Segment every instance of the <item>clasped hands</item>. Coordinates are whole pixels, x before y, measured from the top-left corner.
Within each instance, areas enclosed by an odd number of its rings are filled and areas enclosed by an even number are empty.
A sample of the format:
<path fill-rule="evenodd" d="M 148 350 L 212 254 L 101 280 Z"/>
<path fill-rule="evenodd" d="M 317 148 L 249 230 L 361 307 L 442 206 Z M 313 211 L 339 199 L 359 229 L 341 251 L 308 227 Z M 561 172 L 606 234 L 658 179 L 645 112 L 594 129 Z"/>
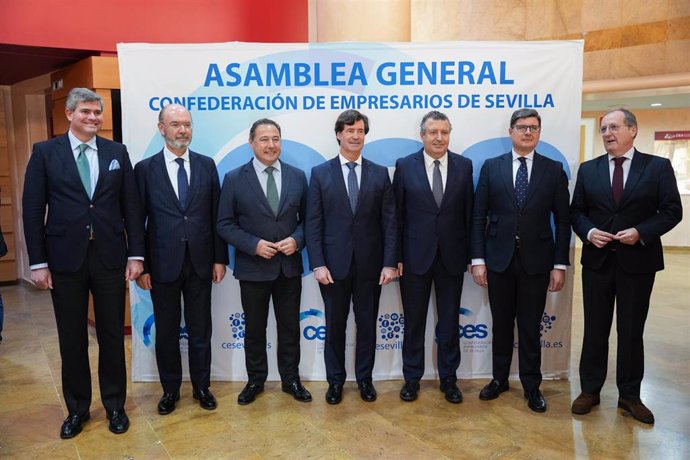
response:
<path fill-rule="evenodd" d="M 634 227 L 628 229 L 622 230 L 614 234 L 609 233 L 595 228 L 591 233 L 589 240 L 591 244 L 598 248 L 602 248 L 612 241 L 617 241 L 623 244 L 630 245 L 634 245 L 641 239 L 638 232 Z"/>

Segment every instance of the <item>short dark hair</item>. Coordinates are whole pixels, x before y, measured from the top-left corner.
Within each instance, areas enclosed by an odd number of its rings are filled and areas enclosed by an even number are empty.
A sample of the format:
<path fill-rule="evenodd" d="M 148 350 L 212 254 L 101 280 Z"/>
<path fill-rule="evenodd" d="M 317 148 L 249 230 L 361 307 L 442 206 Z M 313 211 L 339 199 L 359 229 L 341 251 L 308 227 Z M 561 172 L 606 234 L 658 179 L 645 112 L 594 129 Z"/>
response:
<path fill-rule="evenodd" d="M 101 112 L 104 108 L 104 105 L 102 97 L 90 89 L 86 88 L 75 87 L 71 89 L 66 100 L 66 109 L 71 111 L 75 111 L 78 103 L 83 102 L 98 102 L 101 108 Z"/>
<path fill-rule="evenodd" d="M 336 135 L 344 130 L 345 125 L 353 125 L 357 122 L 361 120 L 364 122 L 364 126 L 365 136 L 369 131 L 369 126 L 368 117 L 356 110 L 351 109 L 343 112 L 339 115 L 336 121 L 334 129 Z M 338 139 L 338 145 L 340 142 Z"/>
<path fill-rule="evenodd" d="M 275 127 L 278 131 L 282 138 L 281 128 L 278 123 L 270 119 L 263 118 L 255 121 L 252 125 L 250 129 L 249 136 L 249 140 L 252 141 L 254 140 L 256 130 L 258 126 L 263 125 L 271 125 Z"/>
<path fill-rule="evenodd" d="M 447 121 L 451 130 L 452 130 L 452 125 L 448 117 L 443 113 L 439 111 L 433 110 L 424 115 L 421 121 L 420 126 L 420 132 L 425 134 L 426 130 L 426 123 L 429 119 L 441 121 Z"/>
<path fill-rule="evenodd" d="M 513 112 L 510 122 L 510 126 L 512 129 L 515 125 L 518 119 L 534 117 L 538 119 L 540 128 L 541 126 L 541 118 L 539 114 L 536 110 L 532 109 L 526 109 L 522 108 L 524 109 L 519 109 Z"/>
<path fill-rule="evenodd" d="M 637 128 L 637 123 L 636 116 L 629 110 L 621 107 L 619 108 L 613 109 L 607 112 L 604 116 L 608 115 L 615 112 L 619 112 L 623 113 L 624 117 L 624 121 L 625 125 L 633 127 L 633 126 Z"/>

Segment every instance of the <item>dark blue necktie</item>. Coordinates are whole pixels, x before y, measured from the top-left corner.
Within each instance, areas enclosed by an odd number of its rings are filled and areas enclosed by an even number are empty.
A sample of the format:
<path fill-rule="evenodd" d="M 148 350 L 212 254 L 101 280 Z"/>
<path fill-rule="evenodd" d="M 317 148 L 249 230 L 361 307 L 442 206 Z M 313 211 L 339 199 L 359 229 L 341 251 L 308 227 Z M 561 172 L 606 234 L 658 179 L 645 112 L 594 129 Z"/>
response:
<path fill-rule="evenodd" d="M 528 185 L 528 174 L 526 162 L 526 157 L 519 157 L 520 165 L 517 171 L 515 182 L 515 195 L 516 201 L 518 208 L 522 208 L 524 204 L 526 198 Z"/>
<path fill-rule="evenodd" d="M 187 173 L 184 167 L 184 159 L 180 158 L 175 159 L 179 166 L 177 176 L 178 194 L 178 198 L 182 207 L 184 208 L 186 207 L 189 185 Z"/>
<path fill-rule="evenodd" d="M 351 208 L 354 214 L 356 209 L 357 204 L 358 192 L 358 188 L 357 175 L 355 169 L 358 163 L 352 162 L 345 163 L 349 169 L 348 178 L 348 192 Z"/>

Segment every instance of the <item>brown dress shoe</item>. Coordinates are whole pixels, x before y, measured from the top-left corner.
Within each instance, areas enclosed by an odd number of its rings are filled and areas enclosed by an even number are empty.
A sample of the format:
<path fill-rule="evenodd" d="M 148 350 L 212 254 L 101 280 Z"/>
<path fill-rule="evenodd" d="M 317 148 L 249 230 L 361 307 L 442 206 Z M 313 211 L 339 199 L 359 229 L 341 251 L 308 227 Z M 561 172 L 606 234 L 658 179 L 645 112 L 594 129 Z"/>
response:
<path fill-rule="evenodd" d="M 631 414 L 633 418 L 644 423 L 650 424 L 654 424 L 655 421 L 652 412 L 642 403 L 640 399 L 625 399 L 619 397 L 618 403 L 618 407 L 622 409 Z"/>
<path fill-rule="evenodd" d="M 600 396 L 597 394 L 592 394 L 584 392 L 581 392 L 579 396 L 572 402 L 571 412 L 575 414 L 582 415 L 589 413 L 593 407 L 600 404 Z"/>

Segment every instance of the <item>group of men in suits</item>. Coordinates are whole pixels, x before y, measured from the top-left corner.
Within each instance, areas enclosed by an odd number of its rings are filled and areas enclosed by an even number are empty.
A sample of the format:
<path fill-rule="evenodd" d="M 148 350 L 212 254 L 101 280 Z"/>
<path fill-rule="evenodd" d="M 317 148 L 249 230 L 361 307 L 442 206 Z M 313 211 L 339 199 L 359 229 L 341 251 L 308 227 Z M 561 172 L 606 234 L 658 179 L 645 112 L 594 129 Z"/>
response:
<path fill-rule="evenodd" d="M 547 293 L 563 288 L 570 244 L 570 222 L 585 244 L 582 252 L 585 332 L 580 368 L 582 392 L 573 403 L 572 413 L 587 414 L 597 403 L 606 375 L 608 339 L 615 302 L 617 306 L 619 406 L 642 422 L 653 423 L 654 417 L 639 398 L 644 363 L 642 338 L 655 272 L 664 268 L 660 236 L 680 222 L 682 211 L 670 161 L 634 150 L 637 123 L 633 114 L 623 109 L 611 111 L 602 120 L 601 130 L 607 154 L 581 165 L 570 206 L 567 179 L 560 163 L 536 153 L 542 119 L 534 109 L 521 109 L 512 114 L 509 130 L 513 151 L 484 162 L 475 193 L 470 161 L 448 150 L 452 126 L 446 114 L 433 110 L 420 123 L 421 150 L 398 160 L 392 183 L 387 168 L 361 157 L 370 120 L 357 110 L 345 110 L 334 123 L 339 155 L 313 168 L 308 186 L 304 172 L 281 160 L 281 128 L 274 120 L 258 119 L 249 130 L 252 160 L 225 175 L 222 190 L 214 160 L 189 150 L 194 123 L 186 108 L 171 103 L 159 112 L 158 128 L 166 146 L 133 169 L 125 146 L 96 136 L 103 122 L 103 100 L 89 89 L 75 88 L 68 95 L 65 112 L 70 124 L 67 134 L 35 145 L 26 172 L 22 210 L 33 283 L 51 291 L 62 359 L 62 386 L 68 413 L 59 433 L 63 439 L 77 436 L 90 415 L 91 385 L 88 352 L 87 315 L 89 292 L 93 297 L 99 358 L 101 400 L 113 434 L 127 432 L 124 332 L 125 279 L 151 290 L 156 324 L 156 357 L 163 393 L 157 408 L 161 416 L 174 411 L 183 378 L 178 333 L 183 315 L 189 341 L 189 365 L 194 397 L 203 409 L 214 410 L 218 404 L 210 390 L 211 286 L 223 279 L 228 261 L 227 243 L 236 247 L 234 275 L 239 281 L 246 324 L 245 351 L 248 382 L 237 398 L 240 405 L 252 404 L 267 380 L 266 331 L 269 302 L 273 300 L 278 332 L 278 366 L 284 391 L 303 403 L 313 399 L 299 378 L 300 344 L 299 317 L 303 267 L 300 251 L 305 247 L 324 302 L 327 332 L 324 352 L 330 405 L 342 402 L 345 380 L 345 331 L 351 303 L 356 321 L 355 375 L 361 399 L 370 403 L 378 398 L 372 380 L 376 343 L 376 323 L 381 286 L 399 278 L 405 321 L 402 401 L 416 400 L 424 370 L 426 316 L 433 283 L 437 310 L 436 338 L 440 389 L 447 401 L 459 404 L 463 398 L 456 379 L 460 360 L 458 317 L 464 273 L 470 265 L 474 282 L 488 290 L 493 322 L 493 379 L 480 391 L 480 400 L 493 400 L 508 389 L 515 320 L 518 326 L 519 375 L 530 410 L 544 412 L 547 406 L 541 391 L 539 328 Z"/>

